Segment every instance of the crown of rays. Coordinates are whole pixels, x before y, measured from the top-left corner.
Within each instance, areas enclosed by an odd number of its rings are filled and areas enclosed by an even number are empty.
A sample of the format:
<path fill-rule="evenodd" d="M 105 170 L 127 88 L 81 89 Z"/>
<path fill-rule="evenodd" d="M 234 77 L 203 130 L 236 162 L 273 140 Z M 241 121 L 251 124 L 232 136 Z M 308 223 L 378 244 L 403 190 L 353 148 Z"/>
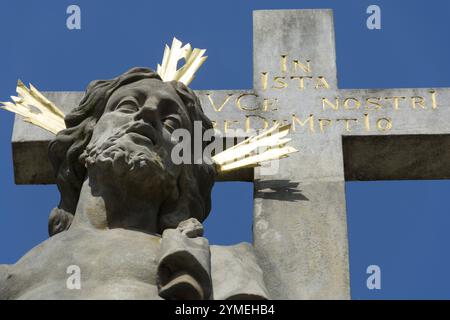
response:
<path fill-rule="evenodd" d="M 290 125 L 281 126 L 276 122 L 273 127 L 247 139 L 240 143 L 217 154 L 211 158 L 219 172 L 229 171 L 247 167 L 255 167 L 266 161 L 281 159 L 298 150 L 286 145 L 291 139 L 285 138 L 289 133 Z M 55 134 L 66 128 L 64 120 L 65 115 L 59 108 L 38 91 L 35 87 L 30 84 L 28 89 L 22 81 L 18 80 L 16 91 L 19 96 L 11 96 L 12 102 L 1 102 L 0 108 L 21 115 L 24 121 L 31 123 Z M 207 58 L 204 54 L 207 50 L 203 49 L 192 48 L 190 44 L 183 45 L 178 39 L 174 38 L 171 47 L 165 46 L 162 63 L 157 65 L 157 72 L 163 81 L 170 81 L 175 80 L 183 83 L 187 86 L 191 83 L 197 71 Z M 182 58 L 186 63 L 177 70 L 178 63 Z"/>

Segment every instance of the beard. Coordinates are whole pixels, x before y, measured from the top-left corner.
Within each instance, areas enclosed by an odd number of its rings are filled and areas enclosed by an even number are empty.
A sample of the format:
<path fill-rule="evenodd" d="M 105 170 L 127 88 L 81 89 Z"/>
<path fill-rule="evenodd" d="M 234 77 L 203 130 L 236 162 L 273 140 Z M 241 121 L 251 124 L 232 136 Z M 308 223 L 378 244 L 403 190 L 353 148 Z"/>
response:
<path fill-rule="evenodd" d="M 161 146 L 155 146 L 140 135 L 132 132 L 126 133 L 121 132 L 108 138 L 98 145 L 98 141 L 88 145 L 80 160 L 85 162 L 88 172 L 93 172 L 104 181 L 110 181 L 119 185 L 125 185 L 130 184 L 135 188 L 143 188 L 147 191 L 158 189 L 161 191 L 169 185 L 173 187 L 176 182 L 176 178 L 171 166 L 169 153 Z"/>

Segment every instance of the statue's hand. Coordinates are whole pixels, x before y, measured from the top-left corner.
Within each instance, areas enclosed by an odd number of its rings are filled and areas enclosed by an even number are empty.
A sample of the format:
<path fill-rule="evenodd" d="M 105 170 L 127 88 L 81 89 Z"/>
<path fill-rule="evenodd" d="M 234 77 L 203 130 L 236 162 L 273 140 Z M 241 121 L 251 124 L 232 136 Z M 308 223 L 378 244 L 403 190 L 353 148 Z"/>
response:
<path fill-rule="evenodd" d="M 190 219 L 185 220 L 180 223 L 179 224 L 177 228 L 180 232 L 190 238 L 201 237 L 203 236 L 204 230 L 203 226 L 198 220 L 194 218 L 190 218 Z"/>
<path fill-rule="evenodd" d="M 162 235 L 158 268 L 158 283 L 159 295 L 166 299 L 210 299 L 212 292 L 212 283 L 210 273 L 211 267 L 210 252 L 208 240 L 203 237 L 203 226 L 198 220 L 191 218 L 180 223 L 176 229 L 166 229 Z"/>

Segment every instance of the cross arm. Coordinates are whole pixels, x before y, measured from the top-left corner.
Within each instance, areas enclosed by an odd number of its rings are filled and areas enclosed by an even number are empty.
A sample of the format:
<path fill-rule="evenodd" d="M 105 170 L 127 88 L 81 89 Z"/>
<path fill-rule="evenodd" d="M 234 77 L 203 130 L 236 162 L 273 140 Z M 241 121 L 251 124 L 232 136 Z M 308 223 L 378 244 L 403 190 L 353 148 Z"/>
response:
<path fill-rule="evenodd" d="M 20 116 L 16 116 L 15 119 L 12 137 L 12 145 L 15 183 L 20 184 L 54 184 L 54 177 L 52 168 L 48 158 L 47 150 L 49 142 L 54 138 L 54 134 L 34 125 L 24 122 Z M 219 138 L 226 140 L 229 139 L 234 140 L 228 143 L 234 143 L 235 137 L 231 132 L 233 125 L 242 125 L 242 119 L 244 114 L 255 108 L 255 97 L 250 90 L 202 90 L 196 92 L 200 100 L 205 113 L 222 133 Z M 66 114 L 76 107 L 84 96 L 84 92 L 44 92 L 45 96 L 59 107 Z M 234 172 L 227 173 L 218 177 L 218 180 L 234 181 L 232 180 L 251 181 L 253 178 L 253 169 L 245 169 Z"/>
<path fill-rule="evenodd" d="M 345 119 L 352 119 L 348 129 L 343 128 L 343 139 L 342 137 L 345 175 L 345 180 L 394 180 L 445 179 L 450 178 L 450 167 L 448 163 L 450 157 L 450 88 L 415 88 L 413 89 L 353 90 L 339 90 L 339 98 L 333 98 L 334 104 L 338 103 L 341 110 L 332 110 L 327 112 L 345 115 Z"/>

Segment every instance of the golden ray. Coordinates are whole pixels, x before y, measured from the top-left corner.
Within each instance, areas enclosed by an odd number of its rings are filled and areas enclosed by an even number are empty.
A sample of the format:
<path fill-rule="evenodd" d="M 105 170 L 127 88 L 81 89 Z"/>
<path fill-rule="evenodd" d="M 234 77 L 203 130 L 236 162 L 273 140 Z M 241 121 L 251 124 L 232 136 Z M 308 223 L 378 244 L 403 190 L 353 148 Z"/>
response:
<path fill-rule="evenodd" d="M 157 65 L 157 73 L 159 74 L 163 81 L 169 81 L 176 80 L 181 82 L 188 86 L 194 78 L 196 72 L 208 57 L 202 55 L 207 51 L 204 49 L 200 49 L 194 48 L 193 50 L 189 43 L 183 46 L 179 39 L 173 38 L 172 46 L 169 48 L 166 44 L 165 48 L 162 63 Z M 179 69 L 176 68 L 180 59 L 185 59 L 185 64 Z"/>
<path fill-rule="evenodd" d="M 219 172 L 229 171 L 245 167 L 255 167 L 261 165 L 262 162 L 279 159 L 286 157 L 290 154 L 299 151 L 294 148 L 286 145 L 291 139 L 284 137 L 289 133 L 290 125 L 281 126 L 277 122 L 273 127 L 255 136 L 248 138 L 242 142 L 232 147 L 227 149 L 212 157 L 213 162 L 216 164 Z"/>
<path fill-rule="evenodd" d="M 64 113 L 55 105 L 38 91 L 35 87 L 30 84 L 28 89 L 21 80 L 18 80 L 16 91 L 19 96 L 11 96 L 12 102 L 0 102 L 0 108 L 4 109 L 22 116 L 24 121 L 31 123 L 55 134 L 66 128 L 64 120 Z"/>

